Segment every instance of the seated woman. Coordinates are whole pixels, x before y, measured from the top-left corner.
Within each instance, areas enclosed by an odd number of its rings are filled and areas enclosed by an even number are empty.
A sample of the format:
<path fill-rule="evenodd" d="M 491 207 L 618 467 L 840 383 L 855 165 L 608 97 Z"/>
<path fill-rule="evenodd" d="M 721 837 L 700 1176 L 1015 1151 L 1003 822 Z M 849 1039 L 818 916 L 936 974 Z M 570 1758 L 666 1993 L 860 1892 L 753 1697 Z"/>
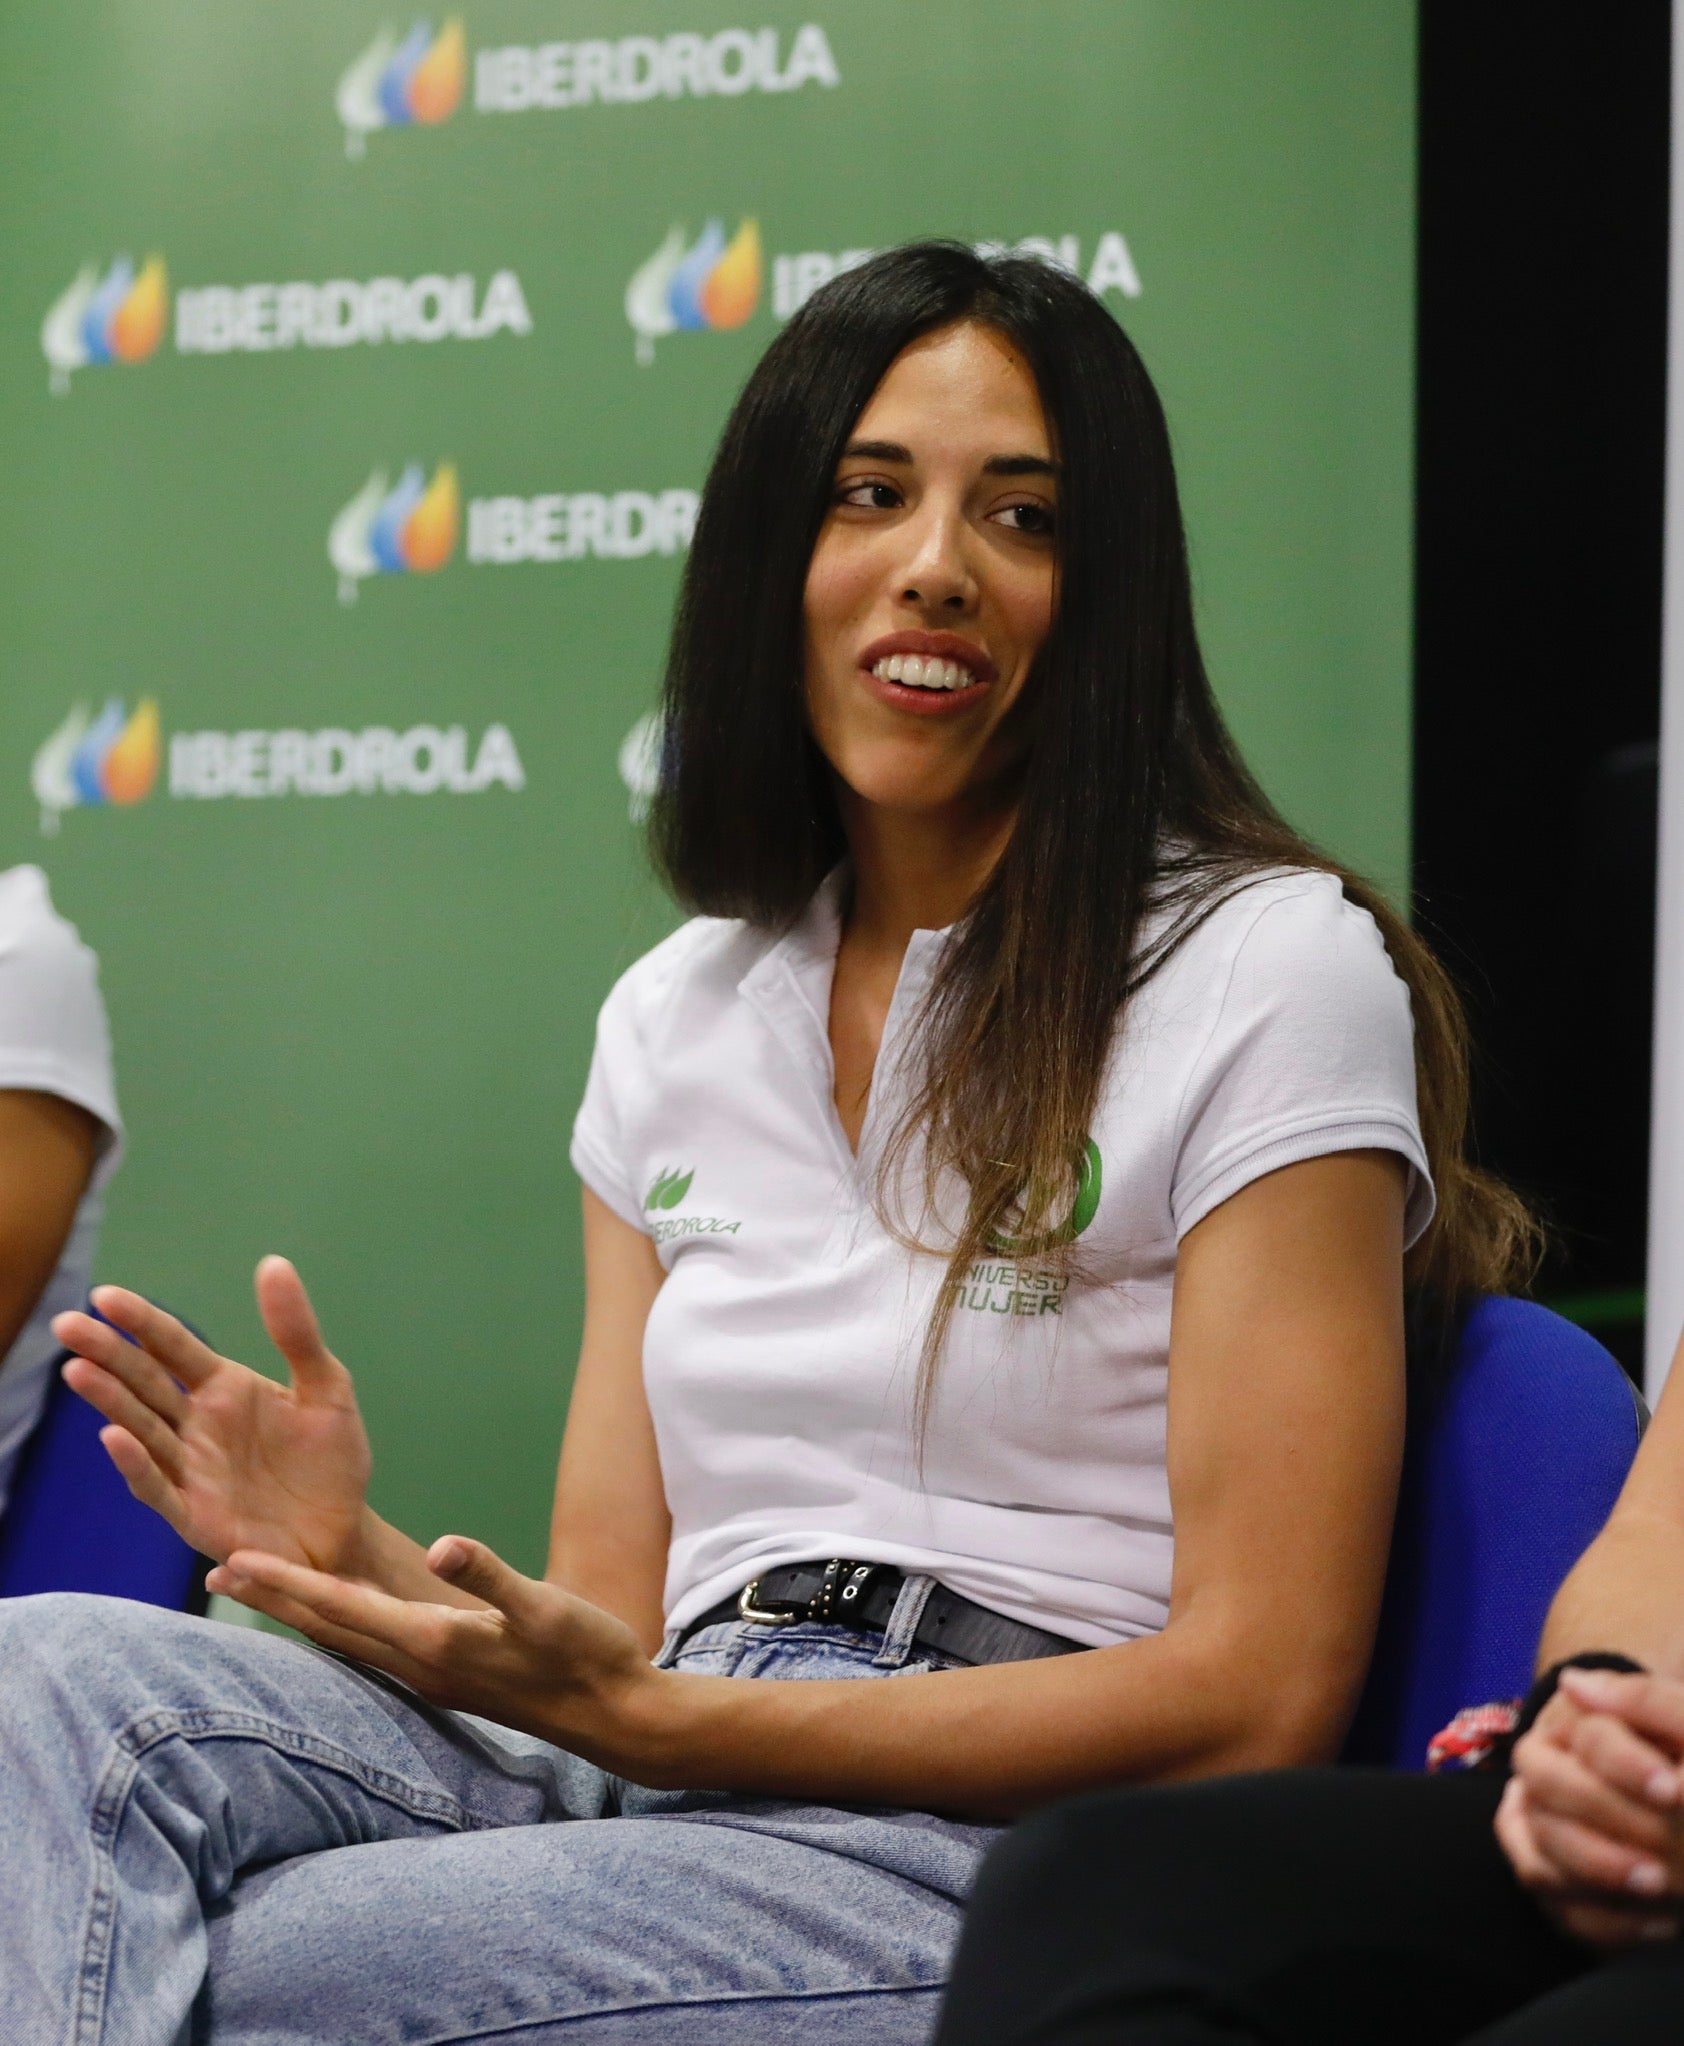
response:
<path fill-rule="evenodd" d="M 1138 355 L 1097 301 L 1057 270 L 934 243 L 885 254 L 821 290 L 777 338 L 732 413 L 706 487 L 670 654 L 656 845 L 676 894 L 698 913 L 608 996 L 574 1147 L 584 1191 L 587 1306 L 544 1582 L 454 1535 L 423 1551 L 367 1509 L 368 1452 L 346 1369 L 326 1351 L 295 1273 L 266 1260 L 258 1292 L 290 1389 L 217 1356 L 128 1292 L 96 1295 L 137 1348 L 83 1316 L 58 1323 L 129 1484 L 222 1565 L 211 1584 L 305 1631 L 336 1657 L 244 1631 L 65 1599 L 0 1614 L 0 1833 L 0 1938 L 9 1948 L 13 2037 L 155 2041 L 353 2038 L 901 2042 L 927 2037 L 971 1875 L 1002 1820 L 1087 1785 L 1287 1764 L 1333 1753 L 1363 1674 L 1381 1587 L 1402 1431 L 1401 1298 L 1405 1251 L 1446 1289 L 1499 1280 L 1525 1231 L 1516 1204 L 1463 1162 L 1460 1020 L 1438 969 L 1381 900 L 1310 851 L 1267 807 L 1225 734 L 1199 659 L 1166 425 Z"/>
<path fill-rule="evenodd" d="M 1610 1521 L 1556 1594 L 1542 1632 L 1540 1677 L 1520 1716 L 1521 1738 L 1463 1775 L 1420 1776 L 1351 1770 L 1296 1772 L 1176 1789 L 1106 1793 L 1043 1815 L 1004 1844 L 981 1874 L 937 2046 L 1477 2046 L 1673 2046 L 1684 2032 L 1684 1470 L 1684 1342 Z"/>

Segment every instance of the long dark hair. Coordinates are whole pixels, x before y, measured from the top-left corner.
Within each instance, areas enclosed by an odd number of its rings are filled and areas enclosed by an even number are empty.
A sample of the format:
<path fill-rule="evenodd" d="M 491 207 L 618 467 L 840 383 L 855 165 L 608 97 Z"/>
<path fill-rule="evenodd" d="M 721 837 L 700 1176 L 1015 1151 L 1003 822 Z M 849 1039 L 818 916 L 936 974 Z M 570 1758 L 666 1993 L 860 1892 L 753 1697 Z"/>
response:
<path fill-rule="evenodd" d="M 1375 920 L 1412 998 L 1420 1117 L 1439 1202 L 1436 1220 L 1410 1256 L 1410 1278 L 1446 1303 L 1526 1277 L 1537 1257 L 1537 1230 L 1522 1202 L 1463 1155 L 1468 1104 L 1466 1029 L 1456 993 L 1431 953 L 1378 892 L 1306 843 L 1272 808 L 1236 751 L 1210 689 L 1196 637 L 1183 527 L 1164 412 L 1137 351 L 1113 318 L 1077 279 L 1047 264 L 928 241 L 883 253 L 818 290 L 770 346 L 733 409 L 706 483 L 680 597 L 665 684 L 663 766 L 651 818 L 653 851 L 675 895 L 693 910 L 779 929 L 793 921 L 846 848 L 830 771 L 807 729 L 802 678 L 803 582 L 850 430 L 895 357 L 918 336 L 967 319 L 1001 332 L 1029 363 L 1060 462 L 1058 607 L 1035 672 L 1036 723 L 1011 840 L 948 947 L 922 1016 L 922 1064 L 889 1160 L 921 1147 L 926 1190 L 952 1172 L 970 1189 L 965 1216 L 944 1245 L 952 1283 L 1004 1239 L 1057 1263 L 1105 1063 L 1128 999 L 1216 905 L 1262 870 L 1327 870 Z M 928 1333 L 918 1406 L 922 1423 L 955 1293 L 949 1282 Z M 1148 951 L 1140 943 L 1146 910 L 1168 911 Z"/>

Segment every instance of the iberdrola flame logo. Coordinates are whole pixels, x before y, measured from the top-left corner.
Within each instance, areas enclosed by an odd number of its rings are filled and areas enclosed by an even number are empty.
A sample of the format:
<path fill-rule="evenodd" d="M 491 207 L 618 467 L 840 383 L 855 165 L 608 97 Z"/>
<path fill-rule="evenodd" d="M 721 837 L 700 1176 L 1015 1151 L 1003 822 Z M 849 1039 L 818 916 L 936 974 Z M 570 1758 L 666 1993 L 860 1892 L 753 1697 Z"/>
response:
<path fill-rule="evenodd" d="M 96 265 L 87 264 L 47 313 L 41 328 L 41 345 L 50 370 L 50 388 L 56 396 L 68 394 L 71 374 L 81 368 L 114 362 L 137 363 L 155 352 L 164 331 L 168 302 L 167 272 L 162 256 L 150 255 L 137 275 L 131 258 L 120 255 L 101 278 Z"/>
<path fill-rule="evenodd" d="M 136 804 L 152 791 L 162 755 L 159 707 L 153 698 L 144 698 L 130 717 L 119 698 L 112 697 L 96 718 L 80 703 L 37 751 L 31 769 L 31 787 L 40 806 L 42 833 L 56 834 L 62 812 L 75 807 Z"/>
<path fill-rule="evenodd" d="M 710 220 L 692 245 L 682 227 L 674 226 L 658 250 L 635 272 L 626 293 L 624 310 L 637 338 L 636 355 L 641 364 L 653 363 L 655 341 L 680 330 L 727 329 L 743 326 L 757 308 L 761 288 L 763 257 L 757 221 L 745 218 L 728 244 L 720 220 Z"/>
<path fill-rule="evenodd" d="M 455 550 L 460 522 L 460 493 L 455 465 L 441 461 L 428 484 L 421 464 L 411 462 L 391 488 L 386 470 L 376 469 L 359 492 L 342 508 L 330 527 L 327 552 L 338 575 L 341 602 L 353 602 L 362 580 L 374 574 L 405 572 L 433 573 L 445 566 Z"/>
<path fill-rule="evenodd" d="M 339 79 L 335 105 L 344 128 L 347 154 L 354 159 L 363 156 L 367 134 L 379 129 L 416 123 L 433 126 L 447 120 L 461 101 L 466 76 L 466 43 L 461 19 L 448 19 L 435 38 L 428 22 L 419 20 L 402 41 L 385 28 Z"/>
<path fill-rule="evenodd" d="M 676 1167 L 658 1172 L 645 1197 L 644 1206 L 646 1211 L 669 1210 L 677 1206 L 687 1194 L 694 1176 L 694 1167 L 681 1173 Z"/>

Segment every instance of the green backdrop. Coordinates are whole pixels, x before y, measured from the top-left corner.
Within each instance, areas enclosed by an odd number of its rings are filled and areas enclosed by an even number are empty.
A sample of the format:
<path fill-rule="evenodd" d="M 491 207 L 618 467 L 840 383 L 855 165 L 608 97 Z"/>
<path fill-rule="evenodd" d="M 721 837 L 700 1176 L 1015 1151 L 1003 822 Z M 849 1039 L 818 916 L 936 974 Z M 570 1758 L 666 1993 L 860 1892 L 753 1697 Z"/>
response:
<path fill-rule="evenodd" d="M 101 1269 L 180 1307 L 237 1355 L 263 1356 L 248 1274 L 266 1249 L 294 1256 L 361 1387 L 377 1449 L 376 1503 L 420 1536 L 465 1526 L 535 1565 L 580 1314 L 575 1185 L 565 1154 L 597 1005 L 616 972 L 667 929 L 618 770 L 623 741 L 652 703 L 689 504 L 730 398 L 795 298 L 845 254 L 927 232 L 1042 246 L 1089 277 L 1137 338 L 1165 393 L 1185 485 L 1203 627 L 1220 695 L 1266 786 L 1309 833 L 1400 892 L 1407 874 L 1414 39 L 1413 0 L 758 0 L 491 0 L 414 27 L 358 0 L 12 0 L 0 15 L 0 446 L 0 860 L 35 860 L 101 957 L 132 1149 L 113 1189 Z M 162 753 L 148 787 L 151 701 Z"/>

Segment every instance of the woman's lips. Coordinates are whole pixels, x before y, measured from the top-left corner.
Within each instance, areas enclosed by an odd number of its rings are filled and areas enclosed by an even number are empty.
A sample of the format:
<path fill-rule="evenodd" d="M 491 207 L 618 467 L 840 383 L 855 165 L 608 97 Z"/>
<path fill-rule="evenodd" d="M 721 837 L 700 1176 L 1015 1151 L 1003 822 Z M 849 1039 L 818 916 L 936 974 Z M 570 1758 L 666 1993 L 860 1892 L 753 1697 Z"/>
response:
<path fill-rule="evenodd" d="M 996 678 L 996 666 L 980 646 L 958 634 L 905 630 L 876 639 L 863 650 L 858 663 L 869 689 L 881 701 L 897 709 L 923 716 L 953 715 L 976 703 Z"/>

